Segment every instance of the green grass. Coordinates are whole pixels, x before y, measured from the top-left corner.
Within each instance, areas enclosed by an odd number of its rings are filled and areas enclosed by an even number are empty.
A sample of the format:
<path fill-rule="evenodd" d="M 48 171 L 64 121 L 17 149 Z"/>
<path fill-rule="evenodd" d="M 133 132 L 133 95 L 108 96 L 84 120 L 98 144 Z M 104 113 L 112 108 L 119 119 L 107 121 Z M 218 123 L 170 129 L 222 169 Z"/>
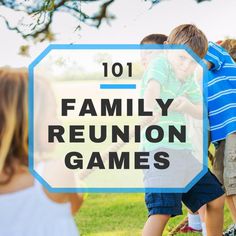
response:
<path fill-rule="evenodd" d="M 144 194 L 89 194 L 84 203 L 80 211 L 75 218 L 79 228 L 81 236 L 140 236 L 144 224 L 147 219 L 147 212 L 144 201 Z M 167 236 L 169 231 L 177 225 L 185 217 L 186 213 L 186 208 L 183 208 L 184 215 L 173 218 L 169 221 L 163 236 Z M 231 224 L 231 220 L 230 215 L 228 209 L 225 209 L 225 228 Z M 115 121 L 113 116 L 111 121 L 116 124 L 119 124 L 123 122 L 123 120 L 117 117 Z M 86 118 L 87 119 L 83 120 L 84 124 L 98 123 L 98 120 L 92 122 Z M 198 236 L 201 234 L 178 234 L 178 236 L 192 236 Z M 136 148 L 130 145 L 130 151 Z M 211 152 L 214 153 L 213 146 L 211 146 Z M 59 153 L 64 150 L 59 148 Z M 109 118 L 105 121 L 109 124 Z M 87 147 L 91 147 L 89 143 L 87 143 Z M 103 143 L 102 147 L 107 145 Z M 132 123 L 135 123 L 135 118 Z M 133 120 L 129 120 L 130 123 Z M 71 122 L 67 124 L 68 126 Z"/>
<path fill-rule="evenodd" d="M 147 211 L 144 202 L 144 194 L 89 194 L 85 201 L 83 206 L 80 211 L 75 218 L 79 228 L 81 236 L 140 236 L 142 228 L 147 218 Z M 180 216 L 171 219 L 168 224 L 165 231 L 164 235 L 167 236 L 170 229 L 174 227 L 182 220 L 184 216 Z M 225 209 L 225 228 L 231 223 L 231 218 L 228 209 Z M 178 234 L 179 236 L 194 235 L 201 235 L 199 234 Z M 184 213 L 186 213 L 186 209 L 184 208 Z"/>

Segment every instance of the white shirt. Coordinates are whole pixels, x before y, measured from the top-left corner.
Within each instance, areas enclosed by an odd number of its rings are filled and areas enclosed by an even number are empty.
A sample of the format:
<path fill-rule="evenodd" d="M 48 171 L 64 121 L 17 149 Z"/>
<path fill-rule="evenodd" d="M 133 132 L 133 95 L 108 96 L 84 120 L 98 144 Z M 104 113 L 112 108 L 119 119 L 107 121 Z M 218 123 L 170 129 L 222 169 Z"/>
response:
<path fill-rule="evenodd" d="M 48 198 L 39 182 L 36 179 L 32 187 L 14 193 L 4 194 L 0 194 L 0 236 L 78 236 L 79 233 L 71 213 L 71 207 L 70 203 L 65 203 L 61 204 L 54 202 Z"/>

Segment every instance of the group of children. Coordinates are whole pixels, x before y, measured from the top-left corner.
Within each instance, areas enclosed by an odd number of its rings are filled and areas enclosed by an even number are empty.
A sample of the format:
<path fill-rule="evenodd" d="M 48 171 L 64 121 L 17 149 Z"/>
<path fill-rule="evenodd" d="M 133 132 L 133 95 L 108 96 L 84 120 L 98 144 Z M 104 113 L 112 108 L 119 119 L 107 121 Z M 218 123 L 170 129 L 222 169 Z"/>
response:
<path fill-rule="evenodd" d="M 216 145 L 216 153 L 212 170 L 215 175 L 212 174 L 210 170 L 186 193 L 181 194 L 177 193 L 146 193 L 145 199 L 149 213 L 149 217 L 144 227 L 143 236 L 157 236 L 162 235 L 169 218 L 181 214 L 181 201 L 188 207 L 189 211 L 188 218 L 188 223 L 179 230 L 184 233 L 193 232 L 202 232 L 203 235 L 214 236 L 222 236 L 223 226 L 224 192 L 226 193 L 226 198 L 234 223 L 224 234 L 225 236 L 236 235 L 235 223 L 236 203 L 235 199 L 236 173 L 235 169 L 236 161 L 236 66 L 235 62 L 236 46 L 236 40 L 227 40 L 220 42 L 221 46 L 212 42 L 208 43 L 205 34 L 195 26 L 190 24 L 185 24 L 177 27 L 167 36 L 160 34 L 153 34 L 145 37 L 140 44 L 165 44 L 186 45 L 192 49 L 208 66 L 207 86 L 208 90 L 208 112 L 210 135 L 210 141 Z M 144 64 L 151 73 L 145 77 L 145 81 L 142 85 L 147 97 L 153 96 L 153 100 L 157 96 L 161 96 L 166 89 L 165 84 L 172 78 L 163 75 L 162 68 L 158 67 L 159 62 L 164 59 L 156 57 L 148 66 L 147 59 L 143 60 Z M 171 92 L 175 99 L 181 95 L 177 86 Z M 193 101 L 190 95 L 189 100 L 192 105 L 196 105 L 198 101 Z M 169 64 L 173 63 L 169 60 Z M 182 84 L 186 83 L 187 79 Z"/>
<path fill-rule="evenodd" d="M 142 233 L 143 236 L 161 236 L 170 217 L 182 214 L 182 201 L 189 210 L 189 222 L 186 230 L 186 226 L 182 231 L 202 231 L 203 235 L 212 236 L 222 236 L 225 195 L 234 223 L 224 234 L 225 236 L 236 235 L 236 110 L 236 66 L 234 61 L 236 56 L 236 44 L 234 40 L 228 40 L 220 42 L 221 46 L 214 43 L 209 43 L 204 33 L 195 26 L 190 24 L 177 26 L 168 36 L 157 34 L 149 35 L 142 40 L 141 44 L 169 44 L 186 45 L 192 49 L 200 58 L 204 59 L 209 68 L 208 79 L 208 112 L 211 137 L 211 141 L 216 147 L 216 154 L 213 167 L 214 176 L 210 170 L 186 193 L 146 193 L 145 199 L 149 216 Z M 26 70 L 4 68 L 0 70 L 0 156 L 0 207 L 2 215 L 0 223 L 0 235 L 9 236 L 50 236 L 57 235 L 74 236 L 79 234 L 73 219 L 73 213 L 77 212 L 83 201 L 83 196 L 76 194 L 57 194 L 48 192 L 32 177 L 27 168 L 28 162 L 28 97 L 27 92 L 28 76 Z M 163 92 L 163 86 L 168 78 L 159 73 L 158 63 L 151 63 L 144 61 L 147 67 L 154 66 L 150 68 L 153 73 L 147 74 L 143 83 L 145 90 L 143 96 L 155 99 Z M 189 115 L 191 115 L 191 109 L 196 109 L 200 103 L 198 99 L 190 96 L 189 100 L 185 99 L 179 101 L 182 108 L 190 110 Z M 201 213 L 201 221 L 204 223 L 197 227 L 197 212 Z M 186 83 L 183 79 L 180 84 L 176 82 L 180 88 Z M 176 91 L 174 87 L 175 99 L 180 95 Z"/>

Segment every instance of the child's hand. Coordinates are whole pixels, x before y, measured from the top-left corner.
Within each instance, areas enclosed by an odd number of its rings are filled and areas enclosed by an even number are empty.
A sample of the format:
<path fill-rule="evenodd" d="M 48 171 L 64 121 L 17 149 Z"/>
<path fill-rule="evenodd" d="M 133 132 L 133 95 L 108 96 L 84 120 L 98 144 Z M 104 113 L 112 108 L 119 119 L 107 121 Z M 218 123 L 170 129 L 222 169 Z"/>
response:
<path fill-rule="evenodd" d="M 203 60 L 204 62 L 207 66 L 209 70 L 211 69 L 213 65 L 212 64 L 212 63 L 204 59 Z"/>
<path fill-rule="evenodd" d="M 180 96 L 180 97 L 175 98 L 171 105 L 169 109 L 173 111 L 182 112 L 186 112 L 188 111 L 191 104 L 189 100 L 185 97 L 184 96 Z"/>

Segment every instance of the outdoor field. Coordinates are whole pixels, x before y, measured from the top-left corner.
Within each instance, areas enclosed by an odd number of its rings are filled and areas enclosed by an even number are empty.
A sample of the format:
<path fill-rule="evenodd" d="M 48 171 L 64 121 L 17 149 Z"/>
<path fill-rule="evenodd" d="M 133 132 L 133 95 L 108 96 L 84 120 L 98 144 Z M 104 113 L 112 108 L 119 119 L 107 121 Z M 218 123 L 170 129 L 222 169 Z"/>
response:
<path fill-rule="evenodd" d="M 140 236 L 142 228 L 147 218 L 147 210 L 145 206 L 144 198 L 144 194 L 140 193 L 139 194 L 91 194 L 85 195 L 85 199 L 84 204 L 81 209 L 79 213 L 75 217 L 78 227 L 82 236 Z M 171 219 L 168 224 L 165 231 L 164 236 L 168 236 L 168 233 L 182 221 L 185 217 L 187 213 L 186 209 L 184 206 L 183 209 L 184 215 L 176 217 Z M 224 216 L 225 223 L 224 224 L 225 230 L 232 222 L 229 211 L 227 207 L 225 207 Z M 192 236 L 202 235 L 197 233 L 195 234 L 183 234 L 179 233 L 176 235 L 183 236 L 187 235 Z M 210 147 L 210 152 L 213 153 L 215 152 L 212 144 Z"/>
<path fill-rule="evenodd" d="M 140 193 L 132 194 L 89 194 L 85 194 L 85 201 L 80 211 L 75 217 L 81 236 L 140 236 L 144 224 L 147 218 L 147 211 L 144 200 L 144 194 Z M 72 87 L 76 87 L 75 82 L 65 83 L 63 82 L 57 85 L 56 90 L 66 94 L 66 91 L 70 91 L 70 94 L 76 96 L 77 91 Z M 168 236 L 168 233 L 183 220 L 186 215 L 186 209 L 182 208 L 185 214 L 182 216 L 176 217 L 170 220 L 165 230 L 164 236 Z M 124 120 L 131 124 L 135 122 L 135 118 L 120 118 L 112 117 L 112 121 L 107 119 L 106 124 L 110 124 L 110 122 L 121 125 Z M 229 212 L 227 208 L 225 208 L 225 228 L 231 224 L 231 220 Z M 90 121 L 86 117 L 86 120 L 82 120 L 86 126 L 91 123 L 99 125 L 104 120 L 98 119 Z M 83 87 L 82 91 L 86 97 L 86 91 L 91 90 L 91 83 L 89 88 L 87 83 L 79 83 Z M 137 146 L 129 144 L 130 150 L 136 150 Z M 211 153 L 215 152 L 212 144 L 210 148 Z M 201 235 L 199 234 L 176 234 L 179 235 Z M 92 144 L 87 144 L 87 150 Z M 60 154 L 64 149 L 59 149 Z M 107 146 L 104 142 L 101 146 Z M 76 120 L 72 122 L 79 123 Z"/>
<path fill-rule="evenodd" d="M 144 202 L 144 194 L 89 194 L 86 198 L 85 202 L 80 211 L 75 218 L 81 234 L 83 236 L 140 236 L 142 228 L 147 218 L 147 211 Z M 180 216 L 174 218 L 170 220 L 166 229 L 164 236 L 168 236 L 168 232 L 174 227 L 182 220 L 184 216 Z M 225 208 L 225 228 L 231 224 L 231 220 L 229 212 L 227 208 Z M 199 234 L 176 234 L 180 236 L 189 235 L 201 235 Z M 186 210 L 184 207 L 184 211 L 186 214 Z"/>

